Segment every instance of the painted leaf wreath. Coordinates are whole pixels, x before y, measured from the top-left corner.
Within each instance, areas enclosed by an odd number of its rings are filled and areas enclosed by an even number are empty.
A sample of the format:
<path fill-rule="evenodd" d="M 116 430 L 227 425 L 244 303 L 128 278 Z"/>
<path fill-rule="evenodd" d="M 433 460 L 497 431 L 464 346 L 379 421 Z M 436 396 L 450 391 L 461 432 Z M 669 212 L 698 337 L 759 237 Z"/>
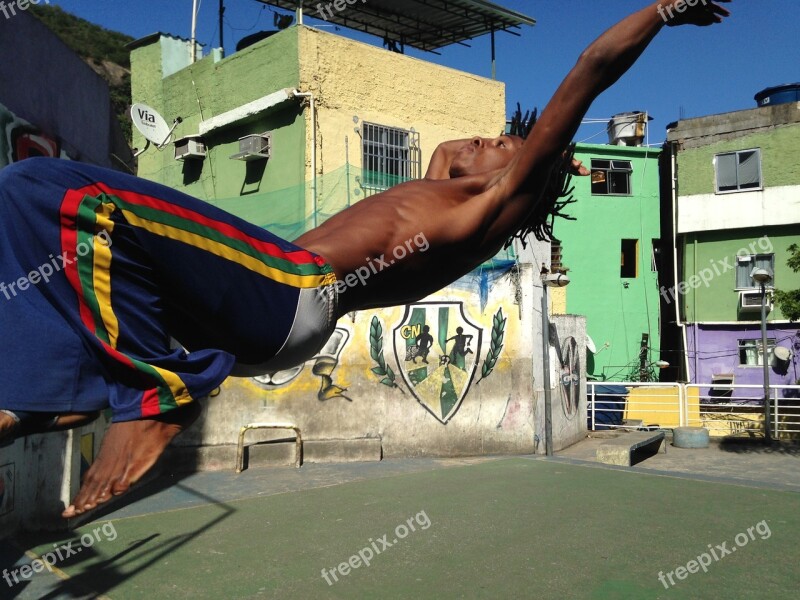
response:
<path fill-rule="evenodd" d="M 370 353 L 371 357 L 378 365 L 370 370 L 375 374 L 382 378 L 380 383 L 393 388 L 398 388 L 395 375 L 391 367 L 387 365 L 384 358 L 383 345 L 383 328 L 378 318 L 374 316 L 371 322 L 370 329 Z"/>
<path fill-rule="evenodd" d="M 476 385 L 491 374 L 496 365 L 503 347 L 504 333 L 507 320 L 503 315 L 501 307 L 493 318 L 493 325 L 491 335 L 491 342 L 489 351 L 487 354 L 482 367 L 481 378 Z"/>

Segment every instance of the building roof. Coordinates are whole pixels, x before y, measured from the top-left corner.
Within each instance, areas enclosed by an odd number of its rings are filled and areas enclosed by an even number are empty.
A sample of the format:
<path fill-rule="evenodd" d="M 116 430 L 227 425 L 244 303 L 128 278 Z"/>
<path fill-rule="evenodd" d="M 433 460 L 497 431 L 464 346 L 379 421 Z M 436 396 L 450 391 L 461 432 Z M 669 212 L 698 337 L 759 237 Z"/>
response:
<path fill-rule="evenodd" d="M 334 24 L 361 31 L 421 50 L 433 52 L 443 47 L 454 44 L 463 44 L 468 40 L 496 31 L 503 31 L 517 35 L 516 31 L 523 25 L 535 25 L 535 19 L 485 0 L 371 0 L 364 2 L 346 3 L 343 10 L 337 11 L 333 2 L 314 0 L 256 0 L 263 3 L 294 11 L 300 4 L 307 14 L 324 19 Z M 327 10 L 323 16 L 320 10 Z"/>

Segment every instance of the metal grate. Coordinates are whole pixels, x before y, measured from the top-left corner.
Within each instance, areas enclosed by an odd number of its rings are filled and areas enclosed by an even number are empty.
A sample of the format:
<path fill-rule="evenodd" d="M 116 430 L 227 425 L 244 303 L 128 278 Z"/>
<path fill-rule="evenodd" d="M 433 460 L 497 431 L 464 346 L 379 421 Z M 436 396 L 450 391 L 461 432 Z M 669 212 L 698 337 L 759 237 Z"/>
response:
<path fill-rule="evenodd" d="M 421 167 L 420 137 L 418 132 L 388 127 L 365 122 L 362 126 L 362 163 L 363 175 L 361 184 L 367 195 L 383 191 L 404 181 L 420 178 Z"/>
<path fill-rule="evenodd" d="M 561 241 L 552 238 L 551 243 L 551 260 L 550 267 L 552 272 L 557 273 L 566 273 L 568 269 L 565 269 L 563 263 L 563 251 Z"/>
<path fill-rule="evenodd" d="M 467 41 L 490 33 L 504 31 L 516 36 L 522 25 L 534 26 L 536 20 L 521 13 L 485 0 L 380 0 L 336 2 L 315 0 L 257 0 L 260 2 L 293 11 L 301 6 L 310 17 L 323 18 L 331 24 L 365 32 L 396 43 L 425 51 L 434 51 L 453 44 L 467 45 Z"/>

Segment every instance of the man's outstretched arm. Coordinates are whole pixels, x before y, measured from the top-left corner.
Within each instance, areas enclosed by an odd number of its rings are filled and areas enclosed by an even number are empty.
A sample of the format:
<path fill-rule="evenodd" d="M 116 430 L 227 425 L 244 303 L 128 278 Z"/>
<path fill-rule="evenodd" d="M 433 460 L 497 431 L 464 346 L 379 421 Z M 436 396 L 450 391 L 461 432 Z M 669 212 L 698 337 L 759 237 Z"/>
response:
<path fill-rule="evenodd" d="M 729 0 L 697 0 L 697 5 L 689 7 L 684 0 L 662 1 L 647 7 L 621 21 L 603 34 L 582 53 L 576 65 L 562 83 L 547 106 L 521 150 L 495 182 L 494 191 L 504 203 L 497 208 L 503 211 L 492 228 L 505 228 L 525 218 L 531 207 L 531 199 L 536 199 L 546 180 L 550 166 L 571 142 L 582 120 L 595 98 L 612 85 L 631 67 L 665 25 L 709 25 L 720 22 L 730 13 L 718 4 Z M 674 16 L 668 24 L 661 14 Z M 520 207 L 509 207 L 506 202 L 519 203 Z"/>

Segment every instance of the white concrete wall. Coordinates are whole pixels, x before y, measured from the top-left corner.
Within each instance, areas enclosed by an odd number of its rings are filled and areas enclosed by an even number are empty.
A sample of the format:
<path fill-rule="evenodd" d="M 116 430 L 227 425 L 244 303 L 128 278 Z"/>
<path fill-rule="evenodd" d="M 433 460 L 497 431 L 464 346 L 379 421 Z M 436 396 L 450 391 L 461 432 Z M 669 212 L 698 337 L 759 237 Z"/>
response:
<path fill-rule="evenodd" d="M 719 194 L 702 194 L 678 197 L 678 233 L 772 226 L 796 223 L 800 218 L 800 186 L 780 186 L 757 191 Z"/>

